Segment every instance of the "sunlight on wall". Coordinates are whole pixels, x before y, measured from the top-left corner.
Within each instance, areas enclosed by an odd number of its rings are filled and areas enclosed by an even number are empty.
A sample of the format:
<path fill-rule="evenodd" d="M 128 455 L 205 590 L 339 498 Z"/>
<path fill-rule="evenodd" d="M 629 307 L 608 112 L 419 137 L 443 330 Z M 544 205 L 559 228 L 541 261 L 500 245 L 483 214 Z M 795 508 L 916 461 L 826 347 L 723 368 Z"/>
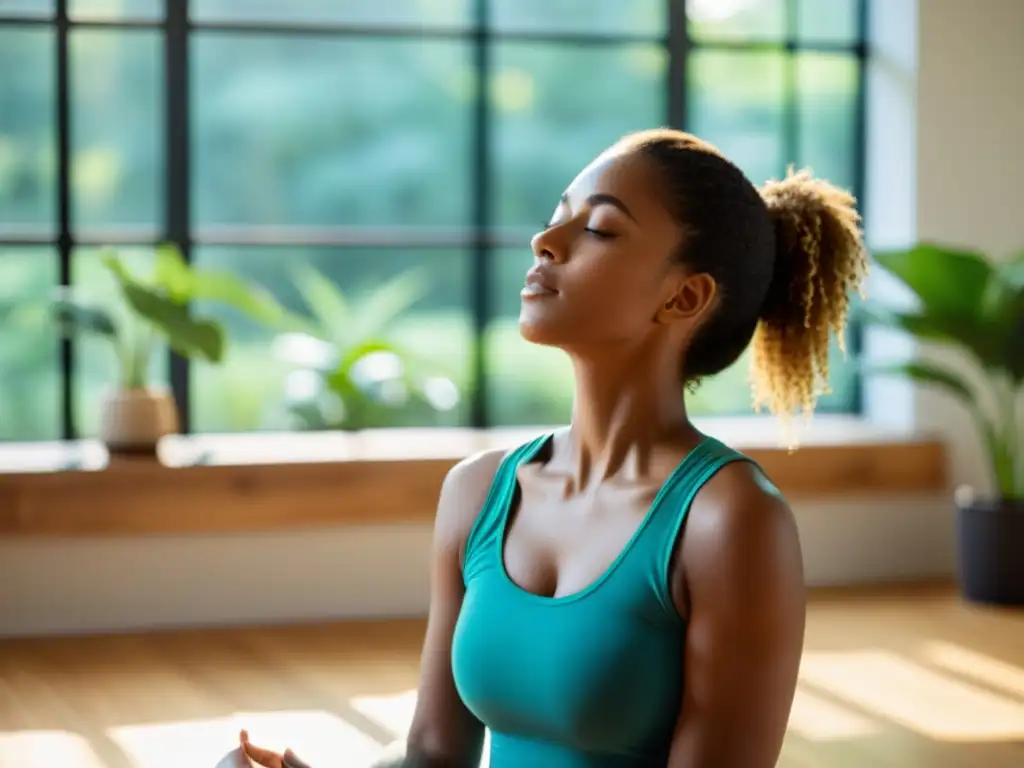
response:
<path fill-rule="evenodd" d="M 928 669 L 902 657 L 883 651 L 866 650 L 851 652 L 824 652 L 812 651 L 805 653 L 800 673 L 800 681 L 855 705 L 862 709 L 938 741 L 991 741 L 1024 738 L 1024 703 L 1006 697 Z"/>
<path fill-rule="evenodd" d="M 0 766 L 15 768 L 57 768 L 63 766 L 72 766 L 76 768 L 107 768 L 105 763 L 83 736 L 64 731 L 22 731 L 20 732 L 0 732 Z"/>

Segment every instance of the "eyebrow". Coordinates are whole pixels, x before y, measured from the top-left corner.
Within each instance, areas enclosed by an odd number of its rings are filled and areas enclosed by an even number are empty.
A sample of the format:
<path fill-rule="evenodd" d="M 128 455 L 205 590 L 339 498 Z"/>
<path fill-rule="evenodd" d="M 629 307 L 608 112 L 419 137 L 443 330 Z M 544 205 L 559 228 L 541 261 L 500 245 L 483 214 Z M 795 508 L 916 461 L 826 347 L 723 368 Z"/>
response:
<path fill-rule="evenodd" d="M 621 199 L 613 195 L 602 193 L 595 193 L 586 198 L 586 202 L 591 206 L 595 206 L 603 204 L 608 204 L 618 209 L 636 223 L 635 217 Z M 567 194 L 563 194 L 560 199 L 561 203 L 568 204 L 569 200 Z"/>

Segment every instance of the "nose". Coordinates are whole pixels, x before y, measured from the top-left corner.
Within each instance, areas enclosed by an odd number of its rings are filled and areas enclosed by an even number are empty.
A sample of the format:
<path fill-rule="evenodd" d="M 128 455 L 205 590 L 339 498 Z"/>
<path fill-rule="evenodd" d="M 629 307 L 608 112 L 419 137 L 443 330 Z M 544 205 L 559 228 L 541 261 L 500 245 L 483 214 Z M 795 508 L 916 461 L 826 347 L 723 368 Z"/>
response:
<path fill-rule="evenodd" d="M 565 261 L 567 254 L 567 246 L 563 237 L 559 237 L 558 230 L 561 228 L 556 225 L 535 234 L 530 241 L 533 252 L 538 259 L 546 259 L 560 263 Z"/>

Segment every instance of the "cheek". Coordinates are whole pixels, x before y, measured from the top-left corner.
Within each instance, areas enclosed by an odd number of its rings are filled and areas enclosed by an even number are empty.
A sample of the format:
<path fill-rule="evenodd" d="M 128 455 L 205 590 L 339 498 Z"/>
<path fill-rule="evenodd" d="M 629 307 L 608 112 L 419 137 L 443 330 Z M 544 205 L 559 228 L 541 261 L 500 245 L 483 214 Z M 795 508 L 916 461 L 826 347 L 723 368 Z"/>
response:
<path fill-rule="evenodd" d="M 657 308 L 657 286 L 640 271 L 624 267 L 622 262 L 611 265 L 595 261 L 583 267 L 567 270 L 561 283 L 562 293 L 556 297 L 523 303 L 520 318 L 520 331 L 526 339 L 538 343 L 555 345 L 577 341 L 606 341 L 639 337 L 648 331 Z"/>

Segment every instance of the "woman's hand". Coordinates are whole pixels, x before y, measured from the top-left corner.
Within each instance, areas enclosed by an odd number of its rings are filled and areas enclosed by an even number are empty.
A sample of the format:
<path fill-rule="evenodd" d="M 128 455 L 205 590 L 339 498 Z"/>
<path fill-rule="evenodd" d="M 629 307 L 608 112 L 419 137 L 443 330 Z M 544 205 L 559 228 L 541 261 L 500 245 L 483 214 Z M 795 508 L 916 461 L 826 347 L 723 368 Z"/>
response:
<path fill-rule="evenodd" d="M 267 768 L 312 768 L 308 764 L 296 757 L 290 749 L 285 751 L 283 755 L 272 751 L 254 746 L 249 740 L 247 731 L 241 730 L 240 739 L 243 755 L 241 764 L 238 768 L 252 768 L 253 764 Z"/>

